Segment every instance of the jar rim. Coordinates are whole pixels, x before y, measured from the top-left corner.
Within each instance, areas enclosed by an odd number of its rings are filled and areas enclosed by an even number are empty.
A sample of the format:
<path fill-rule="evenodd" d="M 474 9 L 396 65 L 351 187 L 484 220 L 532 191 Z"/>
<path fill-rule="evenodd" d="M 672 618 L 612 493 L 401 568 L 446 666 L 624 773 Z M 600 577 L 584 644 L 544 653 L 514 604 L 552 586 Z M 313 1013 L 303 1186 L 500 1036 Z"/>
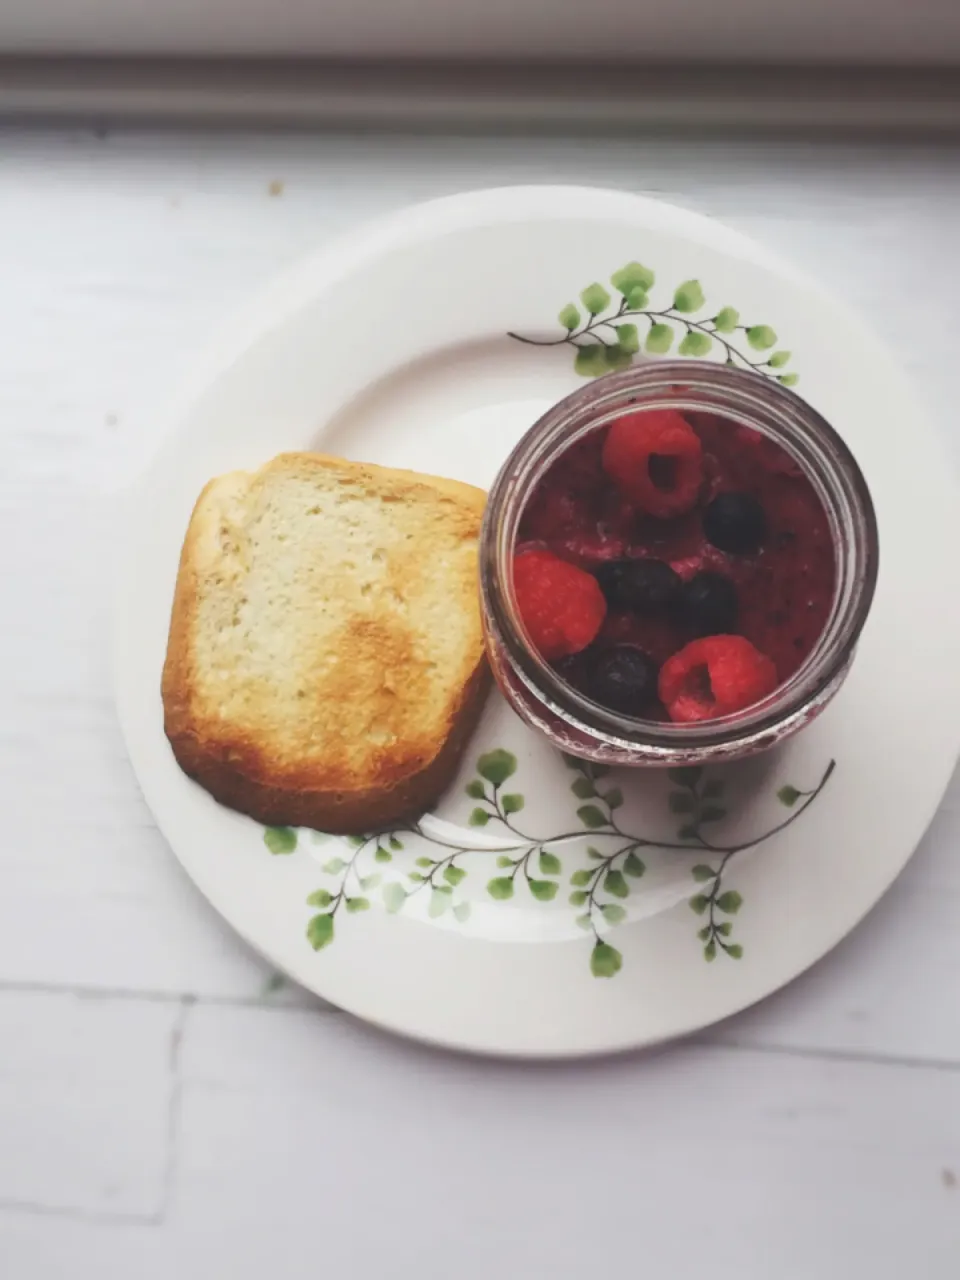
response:
<path fill-rule="evenodd" d="M 851 451 L 833 427 L 804 400 L 782 384 L 748 371 L 700 361 L 663 359 L 607 375 L 559 400 L 529 428 L 505 461 L 490 492 L 480 536 L 480 583 L 490 640 L 502 645 L 513 671 L 535 698 L 575 729 L 621 751 L 642 748 L 663 752 L 757 744 L 818 699 L 849 663 L 872 604 L 879 567 L 879 541 L 875 511 L 866 481 Z M 523 628 L 513 593 L 512 564 L 519 520 L 531 492 L 551 463 L 575 442 L 625 412 L 663 408 L 716 413 L 774 439 L 796 461 L 815 488 L 830 523 L 837 569 L 834 601 L 821 635 L 800 668 L 767 698 L 736 714 L 693 724 L 668 723 L 625 716 L 594 702 L 569 684 L 539 655 Z"/>

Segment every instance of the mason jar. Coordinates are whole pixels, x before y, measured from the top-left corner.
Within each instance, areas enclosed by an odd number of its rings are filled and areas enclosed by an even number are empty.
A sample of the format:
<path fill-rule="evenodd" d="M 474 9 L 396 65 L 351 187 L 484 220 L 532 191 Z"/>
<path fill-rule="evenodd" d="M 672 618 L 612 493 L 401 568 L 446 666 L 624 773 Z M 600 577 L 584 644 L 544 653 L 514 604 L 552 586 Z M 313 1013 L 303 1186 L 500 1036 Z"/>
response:
<path fill-rule="evenodd" d="M 521 718 L 559 748 L 575 756 L 612 765 L 665 767 L 724 762 L 752 755 L 781 743 L 816 717 L 835 696 L 847 674 L 873 598 L 878 568 L 878 536 L 875 514 L 866 482 L 852 454 L 832 427 L 797 395 L 773 380 L 728 366 L 686 360 L 651 362 L 603 377 L 564 398 L 533 424 L 504 463 L 490 493 L 480 539 L 481 600 L 488 655 L 496 679 L 506 699 Z M 798 669 L 763 700 L 732 715 L 691 723 L 668 723 L 629 716 L 598 703 L 569 683 L 537 653 L 527 634 L 518 611 L 513 582 L 513 564 L 521 517 L 534 489 L 555 460 L 579 440 L 623 415 L 649 409 L 714 415 L 733 425 L 752 429 L 777 443 L 803 472 L 818 497 L 828 518 L 835 558 L 834 595 L 822 633 Z"/>

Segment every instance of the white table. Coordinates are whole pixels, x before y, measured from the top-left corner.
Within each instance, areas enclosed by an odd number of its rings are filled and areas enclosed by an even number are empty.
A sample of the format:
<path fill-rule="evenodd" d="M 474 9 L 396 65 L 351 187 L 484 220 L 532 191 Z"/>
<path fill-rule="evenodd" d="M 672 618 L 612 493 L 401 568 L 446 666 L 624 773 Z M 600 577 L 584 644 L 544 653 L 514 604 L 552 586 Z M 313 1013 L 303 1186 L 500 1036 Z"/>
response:
<path fill-rule="evenodd" d="M 903 877 L 866 923 L 815 970 L 758 1009 L 676 1048 L 589 1066 L 532 1067 L 461 1060 L 388 1039 L 279 982 L 195 893 L 154 827 L 126 761 L 111 702 L 107 633 L 117 494 L 150 455 L 164 427 L 155 412 L 213 328 L 273 272 L 339 230 L 390 207 L 463 188 L 533 180 L 618 185 L 666 197 L 719 217 L 786 254 L 832 284 L 890 337 L 960 457 L 955 417 L 960 304 L 960 150 L 675 141 L 434 139 L 8 131 L 0 134 L 0 578 L 0 812 L 0 1276 L 4 1280 L 310 1277 L 543 1280 L 624 1276 L 716 1280 L 956 1280 L 960 1264 L 960 778 Z M 902 310 L 906 276 L 922 282 L 923 310 Z"/>

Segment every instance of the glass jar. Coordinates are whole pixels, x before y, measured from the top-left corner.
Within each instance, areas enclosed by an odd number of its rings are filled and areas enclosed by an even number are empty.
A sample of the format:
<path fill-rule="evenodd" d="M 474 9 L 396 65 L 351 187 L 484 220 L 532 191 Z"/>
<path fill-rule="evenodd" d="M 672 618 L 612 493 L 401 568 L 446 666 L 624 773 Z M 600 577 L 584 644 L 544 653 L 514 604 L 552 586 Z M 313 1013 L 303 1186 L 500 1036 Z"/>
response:
<path fill-rule="evenodd" d="M 878 536 L 873 506 L 863 475 L 847 447 L 826 421 L 795 394 L 772 380 L 726 366 L 686 360 L 652 362 L 604 377 L 564 398 L 531 427 L 505 462 L 490 493 L 480 540 L 481 597 L 488 654 L 499 686 L 518 715 L 565 752 L 594 761 L 627 766 L 669 766 L 716 763 L 745 757 L 777 745 L 811 721 L 831 700 L 844 681 L 873 598 L 878 568 Z M 773 439 L 796 461 L 812 484 L 829 519 L 836 561 L 836 580 L 831 610 L 821 636 L 799 669 L 765 700 L 733 715 L 691 724 L 666 723 L 629 717 L 596 703 L 563 680 L 535 651 L 518 616 L 511 571 L 520 518 L 533 489 L 554 460 L 579 439 L 629 411 L 667 409 L 715 414 Z"/>

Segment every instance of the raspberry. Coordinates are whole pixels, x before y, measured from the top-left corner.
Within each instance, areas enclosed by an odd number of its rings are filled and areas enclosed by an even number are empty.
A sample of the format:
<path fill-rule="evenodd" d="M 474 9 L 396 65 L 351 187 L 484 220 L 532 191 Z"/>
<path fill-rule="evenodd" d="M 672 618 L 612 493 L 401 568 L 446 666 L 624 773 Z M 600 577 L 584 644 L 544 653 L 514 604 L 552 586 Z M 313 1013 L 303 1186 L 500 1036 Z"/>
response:
<path fill-rule="evenodd" d="M 707 720 L 732 714 L 760 701 L 775 689 L 778 682 L 775 664 L 741 635 L 715 635 L 691 642 L 663 663 L 659 680 L 659 695 L 672 721 L 685 723 Z"/>
<path fill-rule="evenodd" d="M 622 491 L 650 515 L 663 518 L 677 516 L 691 509 L 697 501 L 703 476 L 702 449 L 699 438 L 681 414 L 672 410 L 651 410 L 631 413 L 616 420 L 609 429 L 602 455 L 604 469 Z"/>
<path fill-rule="evenodd" d="M 544 658 L 551 661 L 580 652 L 594 640 L 602 625 L 606 612 L 606 602 L 598 584 L 593 576 L 547 551 L 528 549 L 515 557 L 513 569 L 515 595 L 520 615 L 531 640 Z"/>

